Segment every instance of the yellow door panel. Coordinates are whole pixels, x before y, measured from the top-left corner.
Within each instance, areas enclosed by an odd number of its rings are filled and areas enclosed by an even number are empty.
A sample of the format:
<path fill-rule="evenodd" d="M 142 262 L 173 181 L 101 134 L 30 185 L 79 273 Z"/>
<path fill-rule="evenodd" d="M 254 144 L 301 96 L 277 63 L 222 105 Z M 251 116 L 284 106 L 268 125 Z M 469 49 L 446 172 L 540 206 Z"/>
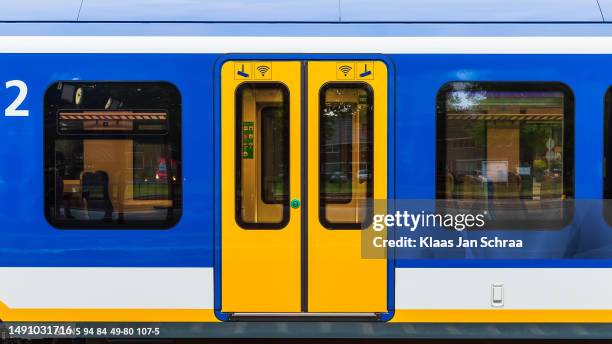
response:
<path fill-rule="evenodd" d="M 387 69 L 384 63 L 377 61 L 319 61 L 308 63 L 308 219 L 308 312 L 387 312 L 387 261 L 383 259 L 366 259 L 362 257 L 362 227 L 371 221 L 374 200 L 385 200 L 387 196 Z M 377 206 L 376 212 L 385 210 Z"/>
<path fill-rule="evenodd" d="M 301 62 L 259 61 L 228 61 L 223 66 L 221 72 L 221 209 L 222 214 L 221 227 L 221 306 L 223 312 L 299 312 L 301 308 L 301 234 L 300 230 L 301 210 L 289 207 L 289 199 L 300 199 L 301 148 L 300 144 Z"/>

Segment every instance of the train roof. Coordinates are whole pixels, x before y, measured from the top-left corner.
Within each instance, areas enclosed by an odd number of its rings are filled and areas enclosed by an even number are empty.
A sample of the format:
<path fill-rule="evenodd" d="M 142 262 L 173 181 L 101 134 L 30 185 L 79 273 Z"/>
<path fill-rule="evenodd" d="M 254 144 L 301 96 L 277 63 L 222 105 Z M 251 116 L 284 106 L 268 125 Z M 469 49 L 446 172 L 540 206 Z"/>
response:
<path fill-rule="evenodd" d="M 307 0 L 120 0 L 21 0 L 0 2 L 0 22 L 7 22 L 226 22 L 249 23 L 409 23 L 592 23 L 612 22 L 612 0 Z"/>

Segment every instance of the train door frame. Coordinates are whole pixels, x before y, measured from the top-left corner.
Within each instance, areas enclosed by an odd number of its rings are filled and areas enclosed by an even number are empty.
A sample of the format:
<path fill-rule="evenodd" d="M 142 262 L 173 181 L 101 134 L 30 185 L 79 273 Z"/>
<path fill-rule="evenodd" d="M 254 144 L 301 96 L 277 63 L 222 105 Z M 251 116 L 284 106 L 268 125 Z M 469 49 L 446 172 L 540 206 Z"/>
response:
<path fill-rule="evenodd" d="M 214 164 L 214 228 L 214 296 L 215 314 L 220 321 L 241 320 L 230 313 L 222 312 L 221 301 L 222 288 L 221 233 L 221 182 L 222 177 L 221 172 L 221 95 L 222 91 L 221 72 L 223 65 L 229 61 L 300 61 L 303 67 L 302 79 L 302 118 L 307 117 L 308 97 L 308 62 L 321 61 L 375 61 L 383 63 L 387 70 L 387 191 L 387 212 L 393 212 L 395 207 L 395 74 L 393 62 L 388 56 L 376 54 L 361 54 L 357 55 L 335 54 L 326 55 L 310 54 L 229 54 L 220 56 L 216 62 L 213 75 L 214 87 L 214 93 L 213 112 L 215 129 Z M 377 314 L 376 319 L 359 317 L 325 316 L 325 314 L 310 314 L 319 316 L 307 318 L 319 320 L 329 319 L 350 320 L 363 320 L 388 321 L 393 317 L 395 310 L 395 253 L 393 249 L 387 249 L 387 290 L 386 294 L 387 302 L 387 312 Z M 302 316 L 292 316 L 283 313 L 275 317 L 268 316 L 262 317 L 268 320 L 278 319 L 283 320 L 304 320 Z M 393 233 L 389 233 L 388 238 L 392 239 Z M 307 154 L 303 146 L 303 154 Z M 254 318 L 250 317 L 244 320 L 251 320 Z"/>

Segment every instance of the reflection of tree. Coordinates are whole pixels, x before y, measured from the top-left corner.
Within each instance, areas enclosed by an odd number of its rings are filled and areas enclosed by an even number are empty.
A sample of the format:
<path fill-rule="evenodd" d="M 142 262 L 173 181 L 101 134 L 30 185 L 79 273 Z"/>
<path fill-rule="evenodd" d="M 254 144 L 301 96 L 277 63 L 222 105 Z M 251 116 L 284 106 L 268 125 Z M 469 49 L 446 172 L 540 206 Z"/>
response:
<path fill-rule="evenodd" d="M 554 140 L 557 147 L 561 142 L 558 141 L 562 138 L 555 134 L 560 132 L 562 126 L 558 123 L 538 123 L 536 124 L 525 124 L 521 126 L 520 138 L 521 152 L 521 162 L 531 165 L 538 174 L 543 173 L 544 169 L 554 168 L 559 165 L 562 161 L 552 161 L 552 166 L 549 166 L 545 157 L 547 151 L 546 142 L 550 137 Z"/>
<path fill-rule="evenodd" d="M 542 156 L 545 154 L 546 150 L 545 144 L 547 139 L 551 136 L 551 129 L 548 125 L 526 124 L 521 127 L 521 144 L 523 152 L 529 153 L 534 156 Z"/>
<path fill-rule="evenodd" d="M 468 122 L 466 128 L 466 132 L 469 136 L 473 140 L 476 147 L 484 147 L 486 144 L 486 121 L 471 121 L 471 123 Z"/>
<path fill-rule="evenodd" d="M 454 90 L 447 94 L 447 105 L 446 103 L 447 110 L 454 111 L 461 111 L 463 112 L 468 111 L 477 112 L 482 102 L 486 101 L 488 93 L 476 84 L 470 83 L 460 83 L 454 86 Z"/>
<path fill-rule="evenodd" d="M 333 137 L 335 130 L 335 123 L 337 115 L 333 110 L 327 107 L 323 110 L 323 114 L 321 118 L 321 125 L 323 133 L 323 138 L 329 145 L 329 142 Z"/>
<path fill-rule="evenodd" d="M 328 144 L 333 142 L 328 142 L 333 139 L 335 132 L 341 133 L 342 127 L 341 123 L 346 119 L 350 119 L 354 114 L 354 103 L 334 102 L 336 103 L 327 103 L 325 108 L 323 110 L 322 119 L 321 117 L 324 138 Z"/>

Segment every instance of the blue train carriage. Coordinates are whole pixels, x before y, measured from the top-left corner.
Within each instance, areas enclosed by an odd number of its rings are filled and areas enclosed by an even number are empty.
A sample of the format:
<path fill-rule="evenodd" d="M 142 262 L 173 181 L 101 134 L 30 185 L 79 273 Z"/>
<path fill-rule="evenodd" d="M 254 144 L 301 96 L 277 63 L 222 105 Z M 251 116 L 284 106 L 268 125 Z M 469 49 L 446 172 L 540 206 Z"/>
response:
<path fill-rule="evenodd" d="M 218 2 L 183 1 L 181 6 L 162 0 L 152 7 L 124 1 L 119 12 L 113 2 L 65 0 L 49 3 L 34 0 L 0 6 L 0 104 L 5 111 L 0 120 L 0 318 L 4 321 L 129 321 L 200 322 L 309 319 L 408 322 L 609 322 L 612 318 L 611 213 L 603 200 L 610 198 L 609 120 L 611 104 L 612 1 L 594 1 L 440 1 L 430 7 L 396 1 L 283 1 L 271 7 L 237 0 Z M 418 247 L 386 247 L 404 237 L 390 232 L 377 239 L 369 236 L 383 214 L 409 209 L 420 215 L 441 210 L 471 209 L 486 221 L 485 229 L 461 231 L 466 217 L 452 217 L 454 230 L 419 228 Z M 374 241 L 385 247 L 370 253 Z"/>

